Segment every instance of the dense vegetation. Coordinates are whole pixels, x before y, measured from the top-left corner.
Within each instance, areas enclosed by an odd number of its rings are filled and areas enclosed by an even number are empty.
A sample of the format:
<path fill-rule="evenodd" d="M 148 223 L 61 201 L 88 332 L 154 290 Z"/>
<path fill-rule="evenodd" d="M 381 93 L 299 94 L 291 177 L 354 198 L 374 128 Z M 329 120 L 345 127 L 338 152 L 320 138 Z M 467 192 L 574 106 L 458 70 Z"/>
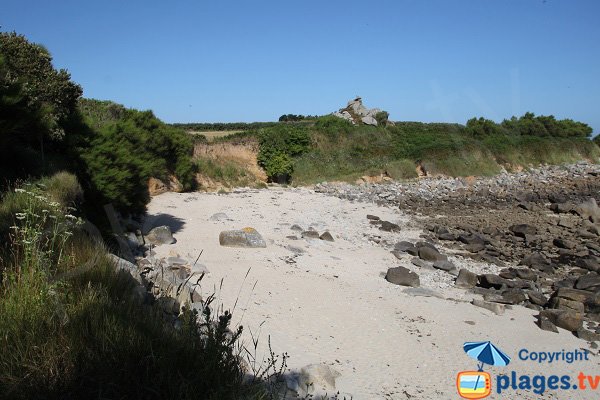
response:
<path fill-rule="evenodd" d="M 270 127 L 277 125 L 277 122 L 254 122 L 250 123 L 240 122 L 234 123 L 178 123 L 170 124 L 174 127 L 182 129 L 186 131 L 194 131 L 198 132 L 207 131 L 244 131 L 253 130 Z"/>
<path fill-rule="evenodd" d="M 127 109 L 108 101 L 81 99 L 80 107 L 88 126 L 95 128 L 93 132 L 78 150 L 90 183 L 90 192 L 98 194 L 105 203 L 111 203 L 118 209 L 136 213 L 142 213 L 149 198 L 146 182 L 151 176 L 167 181 L 172 173 L 181 181 L 183 190 L 192 190 L 195 186 L 195 167 L 190 156 L 193 151 L 191 138 L 181 130 L 167 125 L 156 118 L 151 111 L 141 111 Z"/>
<path fill-rule="evenodd" d="M 0 33 L 0 185 L 5 189 L 18 179 L 43 176 L 66 168 L 75 172 L 82 182 L 87 200 L 86 206 L 91 209 L 111 202 L 120 212 L 138 214 L 144 211 L 148 200 L 147 181 L 150 176 L 166 179 L 172 174 L 178 178 L 184 190 L 194 189 L 195 168 L 191 158 L 193 150 L 191 140 L 182 130 L 164 124 L 149 111 L 143 112 L 127 109 L 115 103 L 81 99 L 82 90 L 80 86 L 72 82 L 67 71 L 53 69 L 50 53 L 41 46 L 27 41 L 23 36 L 12 33 Z"/>
<path fill-rule="evenodd" d="M 85 218 L 99 217 L 102 204 L 111 203 L 123 214 L 142 214 L 148 199 L 148 177 L 178 178 L 184 191 L 195 185 L 195 165 L 192 161 L 192 140 L 183 130 L 164 124 L 149 111 L 131 110 L 111 102 L 81 99 L 82 89 L 70 80 L 68 72 L 54 69 L 47 50 L 14 33 L 0 33 L 0 354 L 0 399 L 78 399 L 82 398 L 191 399 L 209 399 L 266 398 L 259 378 L 251 384 L 244 384 L 241 358 L 240 328 L 230 331 L 231 313 L 211 313 L 212 296 L 205 300 L 202 316 L 187 309 L 174 320 L 172 315 L 167 318 L 154 298 L 127 273 L 118 270 L 101 239 L 87 235 Z M 257 375 L 267 376 L 257 363 Z"/>
<path fill-rule="evenodd" d="M 493 121 L 482 118 L 474 118 L 469 120 L 466 125 L 466 132 L 476 137 L 483 137 L 491 135 L 534 136 L 545 137 L 590 137 L 593 129 L 584 123 L 574 121 L 570 119 L 556 120 L 554 116 L 536 116 L 532 113 L 528 112 L 519 118 L 513 117 L 498 124 Z"/>
<path fill-rule="evenodd" d="M 262 129 L 258 135 L 261 145 L 259 161 L 273 181 L 289 177 L 296 183 L 312 183 L 325 180 L 354 180 L 360 176 L 386 174 L 396 179 L 416 177 L 416 164 L 420 165 L 429 173 L 455 176 L 490 175 L 500 172 L 501 168 L 523 167 L 545 163 L 559 163 L 572 162 L 582 158 L 597 159 L 600 155 L 600 149 L 589 140 L 591 128 L 585 124 L 568 120 L 557 120 L 553 117 L 538 116 L 528 113 L 519 118 L 513 118 L 498 124 L 481 118 L 468 121 L 467 125 L 435 123 L 397 122 L 393 125 L 375 127 L 362 125 L 356 126 L 336 117 L 328 116 L 319 118 L 313 126 L 303 127 L 289 126 L 285 129 Z M 298 135 L 303 138 L 300 152 L 295 150 Z"/>
<path fill-rule="evenodd" d="M 289 114 L 284 114 L 279 117 L 278 121 L 281 122 L 296 122 L 306 120 L 315 120 L 319 117 L 317 115 L 313 116 L 309 115 L 307 116 L 303 115 Z"/>
<path fill-rule="evenodd" d="M 259 139 L 260 149 L 257 159 L 259 164 L 266 172 L 268 177 L 272 180 L 284 183 L 289 180 L 293 172 L 293 158 L 299 156 L 304 153 L 309 149 L 310 141 L 310 136 L 308 131 L 305 127 L 284 125 L 280 125 L 273 128 L 263 130 L 258 134 Z"/>
<path fill-rule="evenodd" d="M 241 330 L 228 334 L 231 314 L 213 315 L 208 312 L 201 317 L 202 329 L 196 324 L 196 315 L 189 310 L 180 316 L 180 329 L 174 329 L 166 322 L 158 305 L 149 303 L 134 290 L 137 283 L 127 273 L 117 272 L 104 247 L 87 236 L 81 227 L 81 220 L 73 215 L 76 210 L 70 207 L 78 202 L 81 188 L 73 175 L 62 173 L 38 183 L 25 185 L 5 194 L 0 204 L 0 222 L 11 221 L 11 239 L 0 260 L 0 395 L 0 399 L 77 399 L 86 398 L 175 399 L 216 399 L 255 398 L 260 393 L 259 388 L 242 384 L 238 339 Z"/>

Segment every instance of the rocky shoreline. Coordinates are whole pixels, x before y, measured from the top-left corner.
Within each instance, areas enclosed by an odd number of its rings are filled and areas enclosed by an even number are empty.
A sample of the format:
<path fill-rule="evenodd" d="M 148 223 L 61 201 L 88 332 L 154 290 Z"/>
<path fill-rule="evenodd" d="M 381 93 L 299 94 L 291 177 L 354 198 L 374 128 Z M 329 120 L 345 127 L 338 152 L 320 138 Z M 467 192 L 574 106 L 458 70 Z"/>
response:
<path fill-rule="evenodd" d="M 372 202 L 416 213 L 423 229 L 423 241 L 415 243 L 400 242 L 394 246 L 393 253 L 402 260 L 402 253 L 415 256 L 411 262 L 421 268 L 437 268 L 457 276 L 455 285 L 483 296 L 483 300 L 477 300 L 472 303 L 500 314 L 506 305 L 520 305 L 540 311 L 537 324 L 543 329 L 557 332 L 557 326 L 575 333 L 579 338 L 592 342 L 600 340 L 600 212 L 596 201 L 600 200 L 600 165 L 579 163 L 575 165 L 544 167 L 514 174 L 505 173 L 491 178 L 428 178 L 406 183 L 368 184 L 358 186 L 326 183 L 317 185 L 315 191 L 354 201 Z M 458 270 L 443 253 L 456 257 L 494 264 L 500 268 L 497 274 L 476 274 L 466 269 Z M 403 285 L 412 286 L 417 278 L 408 269 L 402 279 L 398 278 L 400 271 L 389 271 L 388 276 Z"/>

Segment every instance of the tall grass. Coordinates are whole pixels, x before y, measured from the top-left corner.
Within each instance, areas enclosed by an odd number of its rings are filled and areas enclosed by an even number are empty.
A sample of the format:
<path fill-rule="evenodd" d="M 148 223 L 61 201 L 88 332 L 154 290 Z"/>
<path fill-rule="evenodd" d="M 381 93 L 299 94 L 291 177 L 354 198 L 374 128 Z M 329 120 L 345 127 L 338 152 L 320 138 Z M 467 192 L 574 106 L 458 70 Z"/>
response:
<path fill-rule="evenodd" d="M 64 204 L 54 200 L 55 186 L 46 181 L 47 194 L 42 185 L 27 185 L 5 196 L 0 206 L 5 212 L 0 218 L 7 218 L 6 210 L 16 211 L 10 222 L 10 247 L 0 260 L 0 399 L 79 399 L 83 398 L 172 399 L 215 399 L 256 398 L 263 392 L 255 387 L 242 385 L 243 371 L 239 360 L 240 348 L 238 341 L 241 329 L 229 332 L 231 314 L 214 315 L 207 311 L 200 319 L 193 311 L 185 311 L 179 318 L 179 329 L 174 329 L 172 320 L 166 317 L 158 306 L 144 301 L 133 289 L 137 283 L 128 274 L 116 271 L 104 247 L 91 240 L 79 229 L 78 220 Z M 72 183 L 70 190 L 58 190 L 58 193 L 76 193 L 76 181 L 62 175 L 57 181 Z M 64 201 L 70 201 L 71 196 L 57 196 Z"/>

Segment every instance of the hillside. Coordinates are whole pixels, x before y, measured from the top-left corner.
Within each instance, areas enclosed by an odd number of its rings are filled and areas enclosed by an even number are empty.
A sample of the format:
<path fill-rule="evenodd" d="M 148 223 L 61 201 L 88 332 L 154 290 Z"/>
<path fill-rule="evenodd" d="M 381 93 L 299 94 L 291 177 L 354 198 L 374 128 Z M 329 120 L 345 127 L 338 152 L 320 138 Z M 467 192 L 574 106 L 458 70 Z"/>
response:
<path fill-rule="evenodd" d="M 569 120 L 557 120 L 552 116 L 536 116 L 531 113 L 505 120 L 500 124 L 481 118 L 473 118 L 464 125 L 460 124 L 382 121 L 378 126 L 369 116 L 385 113 L 377 109 L 364 109 L 364 118 L 352 111 L 355 117 L 351 117 L 349 110 L 360 109 L 356 98 L 342 111 L 301 124 L 282 122 L 257 128 L 257 124 L 235 125 L 238 129 L 233 136 L 224 135 L 208 143 L 206 147 L 219 146 L 223 149 L 226 142 L 230 159 L 246 145 L 244 152 L 255 151 L 258 164 L 266 173 L 268 181 L 301 185 L 334 180 L 353 182 L 412 179 L 421 176 L 490 176 L 505 171 L 515 171 L 544 164 L 560 164 L 586 160 L 597 162 L 600 156 L 599 138 L 590 141 L 591 129 L 585 124 Z M 224 187 L 231 186 L 235 179 L 228 180 L 211 173 L 211 168 L 200 168 L 200 173 L 214 181 L 221 181 Z M 237 176 L 251 171 L 238 162 Z M 202 155 L 196 152 L 196 161 L 207 164 Z M 363 123 L 361 118 L 366 119 L 369 123 Z M 247 143 L 254 143 L 248 149 Z M 213 160 L 213 164 L 221 161 Z"/>

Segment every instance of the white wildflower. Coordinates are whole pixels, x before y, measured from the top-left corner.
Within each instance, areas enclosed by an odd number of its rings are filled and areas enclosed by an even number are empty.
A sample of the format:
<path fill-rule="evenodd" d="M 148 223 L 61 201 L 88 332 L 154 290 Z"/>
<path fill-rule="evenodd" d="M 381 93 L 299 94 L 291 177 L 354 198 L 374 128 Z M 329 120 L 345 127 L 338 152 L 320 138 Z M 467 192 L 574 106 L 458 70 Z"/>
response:
<path fill-rule="evenodd" d="M 14 191 L 17 193 L 25 193 L 26 191 L 24 189 L 20 188 L 16 188 Z"/>
<path fill-rule="evenodd" d="M 77 217 L 73 215 L 69 214 L 67 214 L 66 213 L 65 218 L 72 220 L 77 220 Z"/>
<path fill-rule="evenodd" d="M 18 220 L 22 220 L 26 218 L 26 214 L 24 213 L 16 213 L 15 216 Z"/>

